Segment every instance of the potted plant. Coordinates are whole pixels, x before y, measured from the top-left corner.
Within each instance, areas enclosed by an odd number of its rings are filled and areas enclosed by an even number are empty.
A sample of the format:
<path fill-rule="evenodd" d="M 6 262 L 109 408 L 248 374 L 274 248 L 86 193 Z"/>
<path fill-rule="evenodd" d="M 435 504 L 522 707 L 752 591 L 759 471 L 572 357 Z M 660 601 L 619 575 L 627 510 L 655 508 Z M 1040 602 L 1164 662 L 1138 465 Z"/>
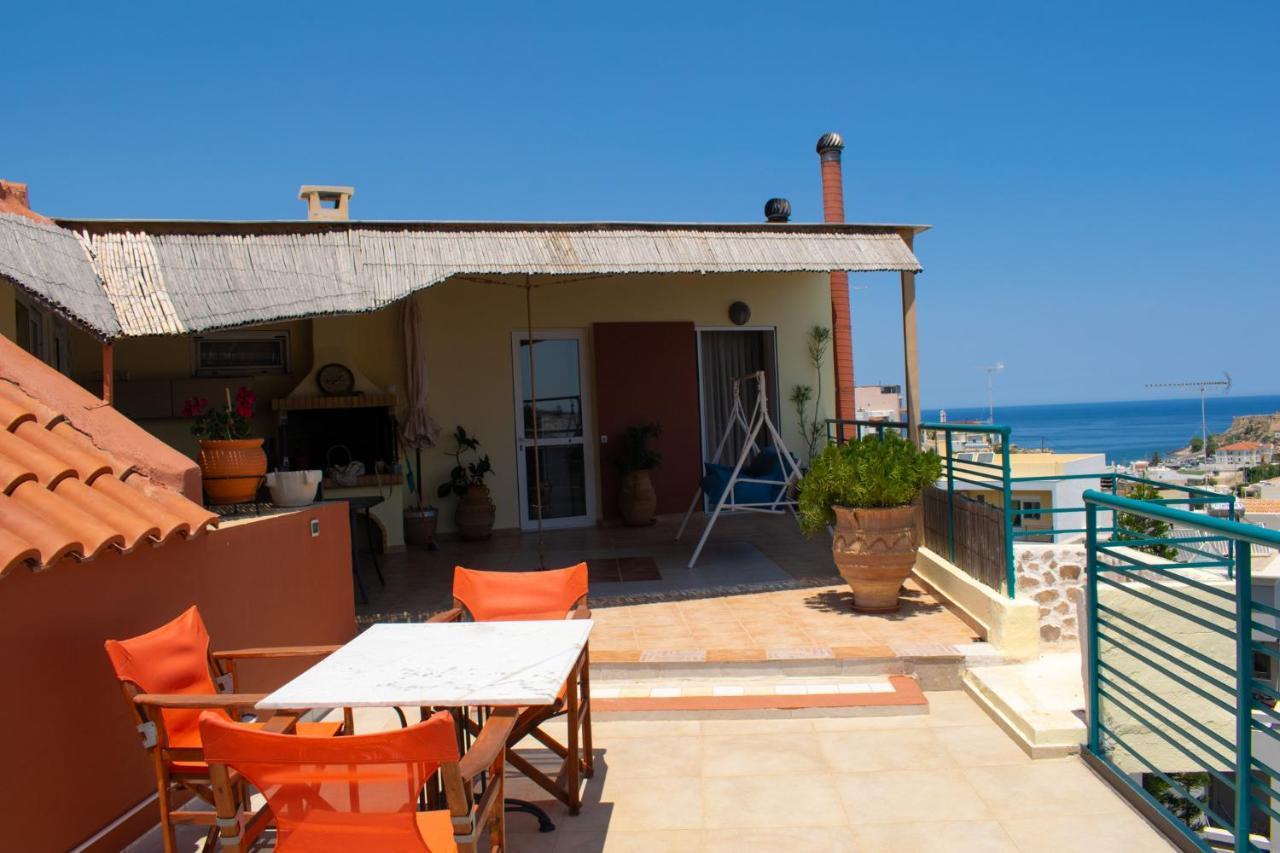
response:
<path fill-rule="evenodd" d="M 492 470 L 488 456 L 480 456 L 478 439 L 468 434 L 463 427 L 458 426 L 453 435 L 456 447 L 448 455 L 453 456 L 455 463 L 448 480 L 440 484 L 437 491 L 438 497 L 442 499 L 451 494 L 458 496 L 459 501 L 455 511 L 455 524 L 462 539 L 470 541 L 490 539 L 496 512 L 484 479 Z M 474 461 L 463 461 L 466 455 L 474 457 Z"/>
<path fill-rule="evenodd" d="M 237 390 L 234 400 L 227 388 L 225 405 L 211 406 L 206 398 L 194 397 L 183 402 L 182 416 L 193 418 L 191 432 L 199 441 L 198 463 L 202 471 L 204 493 L 210 505 L 229 505 L 254 501 L 266 475 L 267 459 L 262 447 L 263 439 L 250 437 L 250 420 L 256 400 L 253 390 L 243 386 Z"/>
<path fill-rule="evenodd" d="M 934 451 L 923 451 L 899 435 L 887 432 L 883 436 L 869 435 L 858 441 L 828 447 L 812 460 L 810 469 L 799 484 L 800 527 L 809 534 L 834 526 L 832 550 L 837 569 L 853 591 L 855 609 L 872 612 L 896 610 L 899 589 L 913 568 L 918 547 L 916 518 L 917 502 L 925 487 L 935 482 L 941 474 L 941 461 Z"/>
<path fill-rule="evenodd" d="M 622 478 L 618 501 L 620 515 L 627 526 L 647 526 L 654 523 L 657 504 L 657 497 L 652 482 L 651 471 L 660 465 L 661 455 L 649 447 L 649 441 L 661 435 L 661 426 L 655 422 L 628 427 L 623 434 L 620 452 L 614 461 Z"/>

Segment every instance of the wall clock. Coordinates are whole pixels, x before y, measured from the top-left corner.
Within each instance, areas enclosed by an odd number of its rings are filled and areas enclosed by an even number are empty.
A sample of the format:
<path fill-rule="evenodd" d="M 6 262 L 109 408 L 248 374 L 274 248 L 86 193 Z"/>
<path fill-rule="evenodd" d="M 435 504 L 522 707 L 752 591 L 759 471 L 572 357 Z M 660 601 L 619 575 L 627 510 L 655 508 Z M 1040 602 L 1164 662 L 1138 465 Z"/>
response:
<path fill-rule="evenodd" d="M 327 395 L 341 395 L 350 394 L 354 391 L 355 380 L 353 372 L 343 364 L 337 363 L 330 363 L 321 367 L 316 374 L 316 382 L 321 392 Z"/>

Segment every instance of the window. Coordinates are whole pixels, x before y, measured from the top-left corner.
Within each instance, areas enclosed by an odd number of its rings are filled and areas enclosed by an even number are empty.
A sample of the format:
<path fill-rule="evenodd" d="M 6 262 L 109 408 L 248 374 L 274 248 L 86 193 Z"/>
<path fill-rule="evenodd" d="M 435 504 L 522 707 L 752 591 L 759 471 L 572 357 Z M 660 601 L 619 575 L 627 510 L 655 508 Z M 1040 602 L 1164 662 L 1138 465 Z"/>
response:
<path fill-rule="evenodd" d="M 288 372 L 289 332 L 265 332 L 243 331 L 202 335 L 194 337 L 194 375 L 199 376 L 247 376 L 261 374 L 283 374 Z"/>
<path fill-rule="evenodd" d="M 1012 502 L 1014 511 L 1013 522 L 1014 527 L 1023 527 L 1026 521 L 1040 521 L 1043 515 L 1040 511 L 1043 507 L 1040 499 L 1019 499 L 1015 498 Z"/>

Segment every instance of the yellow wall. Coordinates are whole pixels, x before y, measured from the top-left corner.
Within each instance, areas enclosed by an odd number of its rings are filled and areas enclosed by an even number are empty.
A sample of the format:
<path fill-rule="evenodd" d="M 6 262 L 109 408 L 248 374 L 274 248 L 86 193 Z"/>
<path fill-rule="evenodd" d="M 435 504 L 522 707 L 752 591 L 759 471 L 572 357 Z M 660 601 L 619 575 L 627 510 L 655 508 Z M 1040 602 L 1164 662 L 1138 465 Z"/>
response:
<path fill-rule="evenodd" d="M 200 396 L 216 402 L 229 390 L 234 395 L 240 386 L 250 387 L 259 398 L 252 424 L 256 436 L 273 436 L 277 428 L 269 400 L 287 394 L 311 369 L 311 321 L 296 322 L 250 327 L 262 331 L 288 330 L 290 334 L 290 370 L 289 374 L 215 378 L 193 377 L 193 345 L 189 337 L 159 337 L 128 339 L 115 344 L 114 359 L 118 408 L 133 417 L 128 400 L 139 397 L 167 402 L 175 415 L 180 411 L 182 399 Z M 85 333 L 75 332 L 72 339 L 73 378 L 95 391 L 100 388 L 102 372 L 100 345 Z M 139 424 L 170 445 L 194 458 L 197 451 L 196 440 L 189 434 L 190 422 L 180 417 L 135 417 Z"/>
<path fill-rule="evenodd" d="M 6 281 L 0 279 L 0 335 L 12 340 L 16 340 L 16 328 L 15 297 L 13 287 Z"/>
<path fill-rule="evenodd" d="M 813 325 L 831 325 L 828 280 L 825 274 L 729 274 L 721 275 L 614 276 L 564 283 L 551 279 L 536 280 L 532 303 L 535 327 L 587 331 L 584 385 L 594 389 L 590 328 L 594 322 L 691 322 L 700 326 L 729 326 L 728 306 L 736 300 L 748 302 L 752 311 L 750 326 L 776 327 L 781 422 L 784 438 L 795 453 L 802 445 L 793 411 L 785 398 L 794 384 L 816 384 L 807 356 L 806 335 Z M 447 435 L 459 424 L 479 438 L 495 469 L 489 482 L 497 509 L 497 528 L 518 526 L 518 510 L 511 333 L 525 327 L 525 295 L 520 278 L 510 278 L 510 285 L 452 280 L 419 292 L 431 390 L 430 410 Z M 197 393 L 212 399 L 224 387 L 252 386 L 261 401 L 254 428 L 264 437 L 275 434 L 268 399 L 287 394 L 312 371 L 312 341 L 327 352 L 342 348 L 344 361 L 378 387 L 405 395 L 400 306 L 370 314 L 309 320 L 258 328 L 291 331 L 291 371 L 288 376 L 218 379 L 192 379 L 192 351 L 189 337 L 129 339 L 116 344 L 115 361 L 119 387 L 134 383 L 151 395 L 169 379 L 175 400 Z M 452 530 L 453 500 L 435 501 L 435 485 L 446 478 L 453 461 L 442 451 L 451 444 L 444 440 L 441 447 L 424 454 L 424 496 L 442 505 L 441 529 Z M 78 333 L 73 341 L 74 377 L 93 388 L 101 381 L 100 347 L 90 337 Z M 146 418 L 139 423 L 170 445 L 194 456 L 196 447 L 184 419 Z M 834 374 L 829 354 L 822 381 L 825 417 L 831 417 Z M 597 464 L 590 475 L 595 481 L 597 512 L 601 501 Z M 593 433 L 591 451 L 599 450 Z"/>
<path fill-rule="evenodd" d="M 815 378 L 807 360 L 806 334 L 813 325 L 830 326 L 828 279 L 822 274 L 762 275 L 720 275 L 622 276 L 569 283 L 549 283 L 533 289 L 532 308 L 535 328 L 590 330 L 592 323 L 682 321 L 708 326 L 728 326 L 727 307 L 737 299 L 750 304 L 752 325 L 777 327 L 781 424 L 785 441 L 794 452 L 801 447 L 797 423 L 785 398 L 793 384 L 814 384 Z M 459 424 L 480 438 L 496 472 L 489 480 L 497 511 L 497 528 L 518 526 L 518 511 L 511 334 L 525 325 L 525 291 L 520 287 L 452 280 L 419 293 L 427 351 L 432 415 L 447 433 Z M 361 371 L 377 382 L 404 389 L 399 340 L 399 311 L 395 309 L 348 320 Z M 439 449 L 424 455 L 424 495 L 434 495 L 434 486 L 446 478 L 453 461 Z M 823 380 L 824 400 L 831 401 L 834 375 L 829 356 Z M 592 351 L 588 333 L 585 385 L 594 388 Z M 441 529 L 452 528 L 452 497 L 442 506 Z M 595 476 L 598 507 L 600 501 L 597 469 Z"/>

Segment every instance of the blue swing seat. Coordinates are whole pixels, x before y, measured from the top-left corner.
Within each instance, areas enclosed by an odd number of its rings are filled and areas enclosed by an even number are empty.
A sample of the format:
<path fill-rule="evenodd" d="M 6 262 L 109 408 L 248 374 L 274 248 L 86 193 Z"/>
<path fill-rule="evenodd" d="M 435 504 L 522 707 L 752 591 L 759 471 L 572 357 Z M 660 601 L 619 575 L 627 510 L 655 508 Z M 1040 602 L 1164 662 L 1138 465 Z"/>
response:
<path fill-rule="evenodd" d="M 781 457 L 775 447 L 771 446 L 761 451 L 751 463 L 743 466 L 740 476 L 756 480 L 773 481 L 768 483 L 740 482 L 735 483 L 731 499 L 726 500 L 726 506 L 759 504 L 770 505 L 781 498 L 786 487 L 787 474 Z M 734 467 L 711 463 L 704 463 L 704 475 L 701 486 L 705 496 L 712 505 L 717 504 L 727 488 Z"/>

